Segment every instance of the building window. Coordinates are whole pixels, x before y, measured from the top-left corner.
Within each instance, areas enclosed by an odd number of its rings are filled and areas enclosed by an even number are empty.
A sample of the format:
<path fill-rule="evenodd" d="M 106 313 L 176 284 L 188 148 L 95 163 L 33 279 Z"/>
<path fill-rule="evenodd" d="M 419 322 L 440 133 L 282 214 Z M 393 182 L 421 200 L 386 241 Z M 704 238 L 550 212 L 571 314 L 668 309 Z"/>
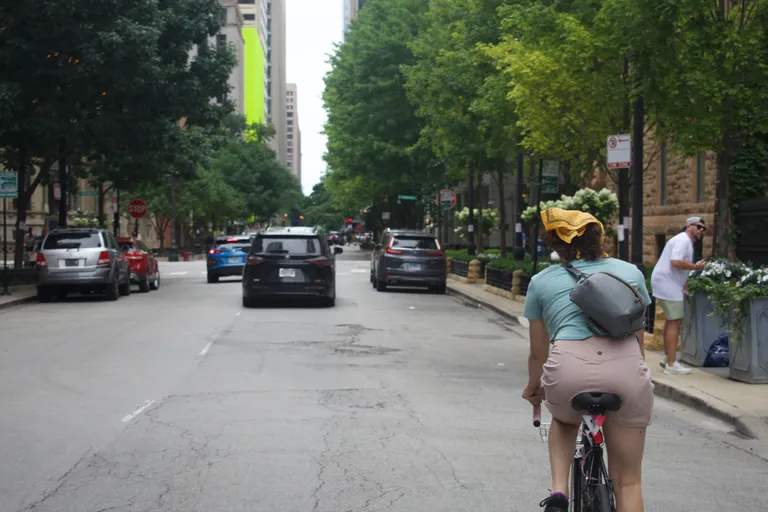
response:
<path fill-rule="evenodd" d="M 704 181 L 705 175 L 705 170 L 706 158 L 704 153 L 697 155 L 696 178 L 696 200 L 699 204 L 705 200 L 705 185 Z"/>
<path fill-rule="evenodd" d="M 656 253 L 657 261 L 659 257 L 660 258 L 666 243 L 666 238 L 665 234 L 661 233 L 655 235 L 656 247 Z"/>
<path fill-rule="evenodd" d="M 221 8 L 220 11 L 220 19 L 222 26 L 226 26 L 228 22 L 228 13 L 226 8 Z"/>
<path fill-rule="evenodd" d="M 227 41 L 227 36 L 224 34 L 219 34 L 216 36 L 217 46 L 221 47 L 226 45 Z"/>
<path fill-rule="evenodd" d="M 292 126 L 293 125 L 293 121 L 292 120 L 288 120 L 287 123 L 288 126 Z"/>
<path fill-rule="evenodd" d="M 287 111 L 287 117 L 293 117 L 293 112 L 289 111 L 288 113 Z"/>
<path fill-rule="evenodd" d="M 287 167 L 292 167 L 293 162 L 291 161 L 287 161 Z"/>
<path fill-rule="evenodd" d="M 255 14 L 244 14 L 243 16 L 245 21 L 255 21 L 255 18 L 256 20 Z"/>
<path fill-rule="evenodd" d="M 667 147 L 665 142 L 662 142 L 660 150 L 660 203 L 664 205 L 668 204 L 666 184 L 667 180 Z"/>
<path fill-rule="evenodd" d="M 292 133 L 293 131 L 293 127 L 289 126 L 288 128 L 287 126 L 287 131 L 288 133 Z"/>
<path fill-rule="evenodd" d="M 288 154 L 292 154 L 293 152 L 293 148 L 289 148 L 291 147 L 287 148 L 287 152 Z"/>
<path fill-rule="evenodd" d="M 240 4 L 244 4 L 251 5 L 255 4 L 255 0 L 239 0 L 238 3 Z"/>
<path fill-rule="evenodd" d="M 287 134 L 287 139 L 293 139 L 293 134 Z"/>

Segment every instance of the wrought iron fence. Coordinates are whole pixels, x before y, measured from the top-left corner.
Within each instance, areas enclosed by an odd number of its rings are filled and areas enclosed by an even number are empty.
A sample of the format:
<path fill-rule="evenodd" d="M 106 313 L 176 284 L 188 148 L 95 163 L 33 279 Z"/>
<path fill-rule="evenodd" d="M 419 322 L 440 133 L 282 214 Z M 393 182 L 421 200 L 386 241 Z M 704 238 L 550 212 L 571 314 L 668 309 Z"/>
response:
<path fill-rule="evenodd" d="M 451 268 L 450 273 L 463 277 L 468 277 L 469 263 L 464 261 L 453 259 L 451 262 Z"/>
<path fill-rule="evenodd" d="M 6 271 L 3 267 L 0 261 L 0 285 L 4 284 L 4 279 L 8 280 L 7 286 L 12 286 L 36 284 L 37 282 L 37 269 L 34 267 L 13 267 L 9 265 Z"/>
<path fill-rule="evenodd" d="M 512 276 L 503 270 L 489 267 L 486 270 L 486 284 L 508 291 L 511 291 L 512 287 Z"/>
<path fill-rule="evenodd" d="M 645 316 L 646 314 L 646 324 L 645 331 L 650 333 L 654 333 L 655 317 L 655 313 L 656 309 L 655 298 L 651 295 L 651 303 L 646 309 Z"/>

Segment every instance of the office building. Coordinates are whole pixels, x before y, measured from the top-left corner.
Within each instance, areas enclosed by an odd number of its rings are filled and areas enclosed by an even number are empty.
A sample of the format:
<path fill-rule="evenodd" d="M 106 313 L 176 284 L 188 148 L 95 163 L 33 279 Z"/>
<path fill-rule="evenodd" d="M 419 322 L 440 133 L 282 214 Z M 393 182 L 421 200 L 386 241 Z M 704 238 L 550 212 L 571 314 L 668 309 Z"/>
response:
<path fill-rule="evenodd" d="M 229 98 L 233 103 L 237 114 L 243 115 L 245 111 L 245 71 L 244 67 L 245 57 L 245 45 L 242 31 L 243 27 L 243 20 L 237 0 L 219 0 L 221 6 L 222 28 L 215 41 L 217 45 L 229 45 L 235 54 L 238 63 L 230 75 L 229 82 L 230 89 Z"/>
<path fill-rule="evenodd" d="M 287 84 L 286 89 L 285 103 L 286 123 L 286 165 L 293 174 L 301 181 L 301 133 L 299 123 L 298 98 L 296 84 Z"/>
<path fill-rule="evenodd" d="M 344 23 L 343 25 L 345 32 L 352 20 L 357 19 L 360 10 L 363 6 L 366 0 L 344 0 Z"/>

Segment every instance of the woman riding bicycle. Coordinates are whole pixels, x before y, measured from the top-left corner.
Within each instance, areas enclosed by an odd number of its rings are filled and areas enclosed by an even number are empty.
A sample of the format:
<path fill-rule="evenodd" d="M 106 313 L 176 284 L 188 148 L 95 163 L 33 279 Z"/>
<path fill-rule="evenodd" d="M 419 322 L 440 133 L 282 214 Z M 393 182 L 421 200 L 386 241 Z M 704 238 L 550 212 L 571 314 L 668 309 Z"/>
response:
<path fill-rule="evenodd" d="M 574 457 L 577 432 L 583 416 L 571 406 L 572 398 L 582 392 L 600 392 L 617 394 L 621 399 L 622 406 L 617 412 L 607 412 L 604 427 L 610 473 L 613 480 L 617 512 L 642 512 L 641 471 L 646 429 L 650 425 L 653 402 L 653 388 L 650 372 L 645 363 L 640 333 L 621 340 L 598 335 L 580 308 L 570 301 L 569 295 L 577 281 L 562 265 L 553 265 L 532 277 L 527 293 L 524 315 L 530 322 L 529 380 L 521 396 L 535 405 L 543 401 L 553 417 L 548 439 L 552 481 L 551 495 L 542 502 L 546 512 L 568 512 L 569 471 Z M 602 271 L 612 273 L 635 287 L 647 306 L 650 300 L 643 275 L 634 265 L 609 257 L 603 252 L 604 227 L 596 218 L 582 211 L 570 211 L 553 208 L 541 214 L 545 230 L 544 240 L 562 259 L 586 274 Z"/>

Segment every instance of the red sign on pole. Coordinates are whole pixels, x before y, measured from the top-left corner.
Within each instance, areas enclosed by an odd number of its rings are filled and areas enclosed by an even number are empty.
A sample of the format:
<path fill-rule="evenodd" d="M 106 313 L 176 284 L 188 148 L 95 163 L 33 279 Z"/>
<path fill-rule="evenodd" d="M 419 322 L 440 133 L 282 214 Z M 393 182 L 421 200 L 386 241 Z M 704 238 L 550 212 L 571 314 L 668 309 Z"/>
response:
<path fill-rule="evenodd" d="M 135 219 L 139 219 L 146 215 L 147 211 L 147 205 L 145 201 L 141 199 L 136 199 L 131 201 L 128 205 L 128 212 L 131 217 Z"/>
<path fill-rule="evenodd" d="M 457 201 L 456 194 L 452 190 L 448 189 L 443 189 L 437 194 L 435 202 L 437 205 L 441 206 L 446 209 L 449 209 L 455 206 Z"/>

